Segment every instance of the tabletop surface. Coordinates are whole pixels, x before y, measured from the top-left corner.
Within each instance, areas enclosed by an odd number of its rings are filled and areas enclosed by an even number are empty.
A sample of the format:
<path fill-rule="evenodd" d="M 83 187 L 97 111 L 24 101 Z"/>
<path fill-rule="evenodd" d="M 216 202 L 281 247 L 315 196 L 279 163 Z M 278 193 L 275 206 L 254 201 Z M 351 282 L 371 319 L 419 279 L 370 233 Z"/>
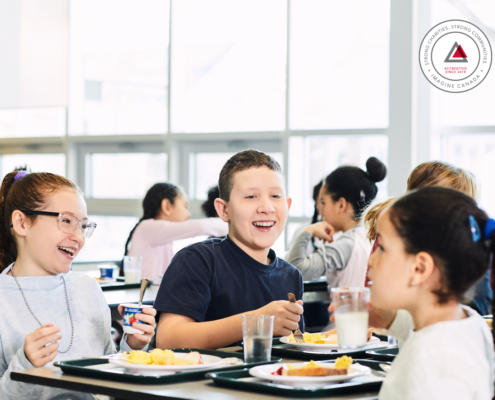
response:
<path fill-rule="evenodd" d="M 53 387 L 97 394 L 101 394 L 126 399 L 134 399 L 138 398 L 143 400 L 160 398 L 165 399 L 217 400 L 235 400 L 239 399 L 262 400 L 272 400 L 284 397 L 229 389 L 216 386 L 212 380 L 204 380 L 161 385 L 151 385 L 131 384 L 98 379 L 81 377 L 65 374 L 57 367 L 47 367 L 13 372 L 11 376 L 13 380 Z M 344 396 L 332 397 L 333 400 L 356 399 L 370 400 L 378 399 L 377 392 L 372 392 Z"/>

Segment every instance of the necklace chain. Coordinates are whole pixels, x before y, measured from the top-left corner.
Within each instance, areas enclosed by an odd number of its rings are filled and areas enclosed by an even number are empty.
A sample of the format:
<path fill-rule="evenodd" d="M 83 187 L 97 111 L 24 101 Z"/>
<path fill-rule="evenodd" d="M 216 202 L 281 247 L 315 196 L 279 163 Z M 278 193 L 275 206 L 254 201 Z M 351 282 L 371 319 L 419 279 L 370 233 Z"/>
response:
<path fill-rule="evenodd" d="M 73 342 L 74 332 L 74 328 L 73 321 L 69 304 L 67 289 L 65 280 L 63 276 L 61 274 L 61 277 L 63 281 L 65 291 L 65 295 L 67 307 L 69 313 L 71 326 L 71 336 L 70 343 L 67 349 L 68 350 L 63 351 L 57 350 L 59 354 L 60 353 L 66 353 L 71 349 Z M 25 303 L 29 311 L 34 318 L 38 323 L 41 327 L 42 325 L 41 323 L 38 319 L 33 312 L 31 308 L 28 303 L 24 293 L 15 275 L 13 270 L 13 266 L 12 265 L 11 271 L 12 275 L 14 278 L 16 283 L 20 290 Z"/>

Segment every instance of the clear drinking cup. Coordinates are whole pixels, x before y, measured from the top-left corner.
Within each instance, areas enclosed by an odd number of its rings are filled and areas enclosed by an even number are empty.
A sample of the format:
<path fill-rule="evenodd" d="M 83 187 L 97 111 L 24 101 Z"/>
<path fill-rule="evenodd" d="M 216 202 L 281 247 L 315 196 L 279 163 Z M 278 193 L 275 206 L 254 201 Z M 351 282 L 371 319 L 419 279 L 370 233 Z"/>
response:
<path fill-rule="evenodd" d="M 242 318 L 243 333 L 244 353 L 245 363 L 260 362 L 270 361 L 271 357 L 273 333 L 274 316 L 268 315 L 243 315 Z"/>
<path fill-rule="evenodd" d="M 143 256 L 124 256 L 124 270 L 125 282 L 126 284 L 137 283 L 141 283 L 141 272 L 142 262 Z"/>
<path fill-rule="evenodd" d="M 367 341 L 368 317 L 368 304 L 370 296 L 370 292 L 369 288 L 333 288 L 331 291 L 333 296 L 335 321 L 336 325 L 338 342 L 339 346 L 346 348 L 354 348 L 366 345 Z"/>

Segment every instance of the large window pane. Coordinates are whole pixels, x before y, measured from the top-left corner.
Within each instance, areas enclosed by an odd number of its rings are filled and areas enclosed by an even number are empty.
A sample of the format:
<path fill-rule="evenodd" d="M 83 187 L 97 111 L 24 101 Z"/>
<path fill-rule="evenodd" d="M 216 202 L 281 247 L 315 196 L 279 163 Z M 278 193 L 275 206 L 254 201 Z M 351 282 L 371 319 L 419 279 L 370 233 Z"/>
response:
<path fill-rule="evenodd" d="M 125 243 L 132 229 L 139 220 L 135 217 L 89 215 L 89 219 L 97 223 L 97 227 L 90 239 L 86 240 L 85 245 L 75 260 L 77 262 L 114 261 L 123 259 L 124 253 L 124 249 Z"/>
<path fill-rule="evenodd" d="M 190 184 L 189 193 L 192 199 L 201 200 L 206 200 L 208 190 L 212 187 L 218 185 L 219 174 L 223 166 L 229 158 L 233 156 L 236 153 L 224 153 L 194 153 L 190 154 Z M 271 156 L 279 163 L 282 168 L 283 164 L 283 158 L 282 153 L 274 152 L 276 153 L 267 153 Z"/>
<path fill-rule="evenodd" d="M 169 35 L 169 2 L 165 0 L 72 0 L 71 4 L 70 99 L 69 130 L 70 134 L 114 134 L 165 133 L 167 129 L 167 75 Z"/>
<path fill-rule="evenodd" d="M 67 65 L 68 43 L 68 0 L 11 0 L 0 2 L 0 53 L 1 57 L 0 70 L 0 108 L 43 107 L 67 106 Z"/>
<path fill-rule="evenodd" d="M 365 0 L 342 1 L 336 0 L 292 0 L 291 4 L 290 93 L 290 128 L 295 129 L 324 129 L 384 127 L 388 126 L 389 41 L 390 19 L 390 5 L 388 0 L 369 1 Z"/>
<path fill-rule="evenodd" d="M 48 108 L 30 108 L 8 109 L 0 109 L 0 137 L 29 137 L 52 136 L 61 136 L 65 135 L 66 127 L 66 108 L 62 107 L 52 107 Z"/>
<path fill-rule="evenodd" d="M 284 128 L 285 102 L 286 38 L 286 0 L 214 0 L 210 1 L 196 0 L 181 0 L 173 3 L 172 64 L 172 132 L 194 132 L 280 130 Z"/>
<path fill-rule="evenodd" d="M 88 197 L 97 198 L 142 198 L 150 187 L 157 182 L 165 182 L 167 178 L 167 155 L 164 153 L 94 153 L 88 155 L 86 160 L 88 171 L 87 175 L 89 179 L 87 183 L 86 193 Z"/>
<path fill-rule="evenodd" d="M 495 90 L 495 74 L 492 70 L 481 84 L 474 89 L 463 93 L 448 93 L 431 86 L 431 113 L 433 126 L 472 126 L 495 125 L 495 114 L 493 110 L 493 94 Z M 456 8 L 454 4 L 461 4 L 484 22 L 488 27 L 479 26 L 490 38 L 488 29 L 495 30 L 495 2 L 487 0 L 456 2 L 444 0 L 435 0 L 430 3 L 432 15 L 431 26 L 452 19 L 471 20 L 470 16 L 466 15 Z M 490 43 L 492 50 L 495 49 L 495 43 L 492 39 Z"/>
<path fill-rule="evenodd" d="M 63 176 L 65 176 L 66 159 L 65 154 L 10 154 L 1 156 L 2 175 L 2 179 L 7 173 L 11 172 L 16 168 L 23 167 L 27 167 L 27 170 L 33 172 L 48 172 L 57 174 Z"/>
<path fill-rule="evenodd" d="M 478 186 L 478 199 L 480 203 L 491 216 L 495 216 L 495 176 L 493 172 L 495 169 L 495 134 L 477 134 L 455 135 L 444 136 L 442 146 L 442 159 L 467 170 L 475 175 Z"/>
<path fill-rule="evenodd" d="M 335 169 L 342 165 L 354 165 L 366 170 L 365 164 L 368 158 L 374 156 L 386 164 L 388 151 L 388 138 L 384 135 L 374 135 L 350 136 L 324 136 L 292 137 L 289 142 L 289 195 L 292 199 L 291 216 L 301 216 L 312 217 L 314 209 L 314 203 L 312 199 L 313 187 Z M 377 184 L 378 188 L 377 200 L 387 198 L 387 178 L 385 180 Z"/>
<path fill-rule="evenodd" d="M 65 134 L 66 128 L 67 83 L 68 33 L 68 0 L 12 0 L 0 2 L 0 137 L 60 136 Z"/>

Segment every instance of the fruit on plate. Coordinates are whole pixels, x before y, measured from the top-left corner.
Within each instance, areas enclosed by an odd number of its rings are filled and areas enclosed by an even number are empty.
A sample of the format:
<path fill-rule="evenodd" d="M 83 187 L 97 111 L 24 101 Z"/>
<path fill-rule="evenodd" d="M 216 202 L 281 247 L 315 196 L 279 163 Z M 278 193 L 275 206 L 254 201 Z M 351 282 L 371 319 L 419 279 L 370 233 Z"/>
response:
<path fill-rule="evenodd" d="M 196 352 L 191 352 L 189 353 L 181 359 L 180 364 L 176 364 L 179 365 L 196 365 L 203 364 L 203 360 L 200 354 L 201 353 L 194 351 Z"/>

